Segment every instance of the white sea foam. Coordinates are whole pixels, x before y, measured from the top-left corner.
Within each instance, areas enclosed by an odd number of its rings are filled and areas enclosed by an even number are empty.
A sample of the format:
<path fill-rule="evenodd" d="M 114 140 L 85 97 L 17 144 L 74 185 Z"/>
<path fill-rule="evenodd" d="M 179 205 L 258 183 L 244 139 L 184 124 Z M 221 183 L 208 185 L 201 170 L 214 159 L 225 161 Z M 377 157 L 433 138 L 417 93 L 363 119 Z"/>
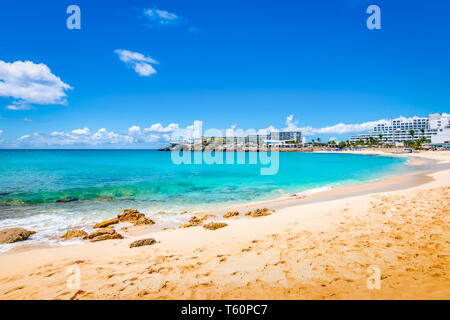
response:
<path fill-rule="evenodd" d="M 19 242 L 11 244 L 0 244 L 0 252 L 5 252 L 17 247 L 41 244 L 55 246 L 61 245 L 68 246 L 81 243 L 83 241 L 77 239 L 69 240 L 60 239 L 67 230 L 74 229 L 80 229 L 89 233 L 93 231 L 92 225 L 104 220 L 111 219 L 123 210 L 122 207 L 115 209 L 97 209 L 91 206 L 89 210 L 85 208 L 54 208 L 48 209 L 30 208 L 30 214 L 22 214 L 15 219 L 13 213 L 10 218 L 0 220 L 0 230 L 19 227 L 36 232 L 35 234 L 31 235 L 27 241 Z M 168 212 L 167 210 L 164 214 L 159 214 L 154 211 L 149 209 L 150 205 L 139 207 L 141 212 L 156 222 L 157 226 L 161 228 L 174 226 L 185 223 L 186 216 L 179 214 L 180 210 Z M 124 226 L 129 224 L 123 223 Z"/>
<path fill-rule="evenodd" d="M 318 193 L 327 191 L 332 190 L 332 186 L 323 186 L 325 187 L 320 187 L 307 190 L 299 193 L 299 195 L 304 195 L 306 196 Z"/>

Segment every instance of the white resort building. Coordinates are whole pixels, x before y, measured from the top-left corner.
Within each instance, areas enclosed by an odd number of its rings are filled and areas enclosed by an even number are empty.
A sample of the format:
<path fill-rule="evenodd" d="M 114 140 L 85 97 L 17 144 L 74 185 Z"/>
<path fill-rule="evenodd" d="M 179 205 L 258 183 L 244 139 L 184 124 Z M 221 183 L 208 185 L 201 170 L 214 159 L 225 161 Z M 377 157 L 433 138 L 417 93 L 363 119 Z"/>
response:
<path fill-rule="evenodd" d="M 372 138 L 387 144 L 392 144 L 398 146 L 402 146 L 407 141 L 415 141 L 419 139 L 424 138 L 430 141 L 432 145 L 440 145 L 450 143 L 450 114 L 444 113 L 433 113 L 427 117 L 421 118 L 417 117 L 408 119 L 396 119 L 377 124 L 369 133 L 351 137 L 349 141 L 356 143 L 361 141 L 365 142 Z"/>
<path fill-rule="evenodd" d="M 272 147 L 293 148 L 303 146 L 304 140 L 300 131 L 273 131 L 266 134 L 255 134 L 236 136 L 222 137 L 208 136 L 204 136 L 200 138 L 171 144 L 170 149 L 178 145 L 182 144 L 192 149 L 198 148 L 201 146 L 215 147 L 221 149 L 248 148 Z"/>
<path fill-rule="evenodd" d="M 281 147 L 296 147 L 302 144 L 302 135 L 300 131 L 274 131 L 267 134 L 250 135 L 239 137 L 235 137 L 227 138 L 229 142 L 230 139 L 236 143 L 239 141 L 243 142 L 246 147 L 252 147 L 264 145 L 270 147 L 274 146 Z"/>

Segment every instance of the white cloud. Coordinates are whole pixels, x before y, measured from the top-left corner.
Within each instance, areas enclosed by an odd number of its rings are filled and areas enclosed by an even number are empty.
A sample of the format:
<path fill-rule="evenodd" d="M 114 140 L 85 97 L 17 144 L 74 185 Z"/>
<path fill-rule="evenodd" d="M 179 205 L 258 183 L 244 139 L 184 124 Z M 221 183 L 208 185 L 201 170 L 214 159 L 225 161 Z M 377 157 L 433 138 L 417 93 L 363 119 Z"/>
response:
<path fill-rule="evenodd" d="M 134 70 L 141 76 L 149 76 L 149 75 L 157 73 L 157 72 L 150 64 L 140 63 L 139 63 L 134 66 Z"/>
<path fill-rule="evenodd" d="M 118 134 L 112 131 L 108 131 L 104 128 L 103 128 L 92 134 L 86 126 L 84 129 L 79 129 L 73 130 L 69 133 L 55 131 L 50 134 L 40 134 L 36 133 L 32 135 L 26 135 L 19 138 L 18 141 L 24 143 L 34 146 L 49 146 L 80 145 L 88 145 L 129 144 L 133 142 L 133 136 Z"/>
<path fill-rule="evenodd" d="M 128 66 L 132 68 L 141 76 L 149 76 L 158 73 L 151 64 L 158 64 L 158 62 L 150 57 L 144 55 L 140 53 L 122 49 L 118 49 L 113 51 L 118 55 L 119 59 L 125 63 Z"/>
<path fill-rule="evenodd" d="M 95 144 L 130 144 L 134 142 L 134 138 L 130 136 L 126 135 L 119 134 L 112 131 L 108 131 L 104 128 L 100 128 L 96 133 L 92 135 L 91 140 Z"/>
<path fill-rule="evenodd" d="M 240 136 L 241 136 L 241 131 L 243 130 L 239 130 L 238 131 L 236 123 L 229 128 L 225 130 L 225 137 Z"/>
<path fill-rule="evenodd" d="M 133 52 L 128 50 L 119 49 L 114 51 L 119 55 L 119 58 L 124 62 L 129 63 L 137 61 L 140 62 L 147 62 L 157 64 L 158 62 L 150 57 L 147 57 L 142 54 L 137 52 Z"/>
<path fill-rule="evenodd" d="M 385 123 L 387 120 L 380 120 L 378 121 L 374 121 L 366 122 L 358 124 L 348 124 L 340 123 L 330 126 L 319 128 L 305 127 L 299 128 L 303 135 L 308 136 L 319 134 L 339 134 L 358 133 L 368 131 L 372 129 L 375 126 L 380 123 Z"/>
<path fill-rule="evenodd" d="M 14 102 L 10 105 L 6 106 L 6 109 L 13 110 L 30 110 L 31 108 L 31 106 L 23 101 L 12 101 Z"/>
<path fill-rule="evenodd" d="M 280 130 L 278 129 L 273 126 L 270 126 L 264 129 L 259 129 L 257 132 L 258 135 L 266 135 L 271 132 L 278 131 Z"/>
<path fill-rule="evenodd" d="M 294 117 L 293 115 L 289 115 L 286 119 L 286 123 L 287 127 L 284 129 L 287 131 L 296 131 L 297 127 L 298 121 L 294 121 Z"/>
<path fill-rule="evenodd" d="M 179 124 L 174 123 L 164 126 L 160 123 L 156 123 L 143 130 L 139 126 L 134 125 L 129 128 L 126 133 L 118 133 L 102 128 L 93 133 L 87 126 L 81 129 L 76 129 L 69 132 L 55 131 L 49 134 L 39 133 L 35 133 L 31 135 L 25 135 L 17 139 L 22 146 L 42 147 L 57 146 L 69 146 L 73 145 L 82 146 L 96 146 L 107 145 L 130 146 L 147 143 L 164 145 L 173 140 L 172 134 L 177 131 L 191 136 L 195 134 L 200 135 L 202 123 L 201 121 L 195 121 L 194 124 L 185 128 L 180 128 Z"/>
<path fill-rule="evenodd" d="M 252 134 L 266 134 L 271 131 L 279 131 L 273 126 L 260 130 L 250 129 L 245 131 L 234 125 L 227 129 L 223 130 L 213 130 L 215 129 L 203 130 L 203 121 L 194 121 L 193 124 L 183 128 L 178 123 L 171 123 L 165 126 L 160 123 L 156 123 L 144 129 L 136 125 L 131 126 L 125 133 L 118 133 L 102 128 L 93 133 L 88 127 L 73 130 L 67 133 L 59 131 L 54 131 L 49 134 L 41 134 L 35 133 L 31 135 L 24 135 L 18 139 L 20 145 L 25 146 L 41 147 L 56 146 L 69 146 L 73 145 L 82 146 L 99 146 L 106 145 L 129 146 L 136 146 L 140 144 L 149 144 L 152 146 L 165 146 L 168 142 L 195 139 L 208 134 L 220 135 L 225 134 L 238 136 Z M 346 124 L 340 123 L 335 125 L 320 128 L 306 127 L 298 127 L 298 122 L 294 120 L 293 116 L 286 117 L 286 127 L 280 130 L 288 130 L 301 131 L 304 136 L 327 134 L 333 136 L 329 140 L 337 140 L 336 135 L 342 134 L 363 132 L 372 129 L 377 123 L 385 123 L 387 120 L 370 121 L 357 124 Z M 405 118 L 401 117 L 400 119 L 406 120 L 414 118 Z"/>
<path fill-rule="evenodd" d="M 339 135 L 353 133 L 359 133 L 368 131 L 372 129 L 379 124 L 384 124 L 389 121 L 385 119 L 381 119 L 376 121 L 370 121 L 361 123 L 353 124 L 348 124 L 340 123 L 330 126 L 319 128 L 314 128 L 309 126 L 303 127 L 297 127 L 298 121 L 294 121 L 292 114 L 286 118 L 286 125 L 287 127 L 283 130 L 296 131 L 301 131 L 304 136 L 310 136 L 320 134 L 337 134 Z M 412 119 L 417 118 L 417 116 L 410 118 L 400 117 L 393 120 L 402 120 L 404 121 Z"/>
<path fill-rule="evenodd" d="M 193 138 L 201 138 L 202 134 L 203 126 L 203 122 L 198 120 L 196 121 L 194 121 L 193 125 L 189 126 L 184 130 L 181 131 L 183 131 L 189 136 L 190 136 Z M 179 129 L 178 132 L 180 131 Z"/>
<path fill-rule="evenodd" d="M 142 129 L 138 126 L 133 126 L 128 129 L 128 133 L 131 135 L 136 134 L 140 134 L 141 130 Z"/>
<path fill-rule="evenodd" d="M 144 14 L 146 17 L 151 23 L 151 25 L 160 26 L 165 26 L 174 25 L 179 23 L 181 18 L 175 14 L 169 12 L 165 10 L 155 9 L 144 9 Z"/>
<path fill-rule="evenodd" d="M 17 99 L 10 105 L 6 107 L 11 110 L 24 110 L 30 108 L 29 104 L 36 104 L 47 105 L 56 104 L 63 105 L 67 104 L 67 91 L 73 88 L 52 73 L 48 66 L 42 63 L 36 64 L 30 61 L 16 61 L 12 63 L 8 63 L 0 60 L 0 96 L 10 98 Z"/>
<path fill-rule="evenodd" d="M 27 139 L 31 137 L 31 135 L 23 135 L 25 136 L 21 136 L 21 137 L 17 139 L 20 141 L 26 140 Z"/>
<path fill-rule="evenodd" d="M 87 127 L 82 128 L 84 129 L 80 129 L 72 130 L 72 134 L 79 135 L 89 135 L 90 133 L 90 129 Z"/>
<path fill-rule="evenodd" d="M 144 132 L 172 132 L 177 130 L 178 128 L 179 130 L 179 125 L 174 123 L 169 124 L 167 127 L 163 127 L 162 124 L 158 123 L 152 125 L 148 128 L 144 129 Z"/>

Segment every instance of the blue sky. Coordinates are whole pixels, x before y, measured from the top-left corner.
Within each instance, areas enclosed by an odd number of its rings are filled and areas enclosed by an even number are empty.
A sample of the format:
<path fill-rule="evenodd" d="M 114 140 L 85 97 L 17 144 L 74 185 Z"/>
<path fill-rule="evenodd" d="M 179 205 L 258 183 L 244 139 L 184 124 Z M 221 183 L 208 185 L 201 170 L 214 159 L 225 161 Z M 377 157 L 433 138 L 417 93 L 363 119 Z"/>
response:
<path fill-rule="evenodd" d="M 343 139 L 368 127 L 365 123 L 389 118 L 423 116 L 430 112 L 450 112 L 450 2 L 441 0 L 421 1 L 384 1 L 338 0 L 294 1 L 217 0 L 111 1 L 59 0 L 24 1 L 18 0 L 0 2 L 0 146 L 4 148 L 52 147 L 150 147 L 164 145 L 172 129 L 189 127 L 196 121 L 203 121 L 203 128 L 225 129 L 235 126 L 245 129 L 308 127 L 309 139 L 315 137 Z M 366 9 L 371 3 L 381 7 L 381 30 L 369 30 L 366 26 Z M 81 8 L 81 30 L 67 30 L 67 6 L 75 4 Z M 333 127 L 340 123 L 353 126 Z"/>

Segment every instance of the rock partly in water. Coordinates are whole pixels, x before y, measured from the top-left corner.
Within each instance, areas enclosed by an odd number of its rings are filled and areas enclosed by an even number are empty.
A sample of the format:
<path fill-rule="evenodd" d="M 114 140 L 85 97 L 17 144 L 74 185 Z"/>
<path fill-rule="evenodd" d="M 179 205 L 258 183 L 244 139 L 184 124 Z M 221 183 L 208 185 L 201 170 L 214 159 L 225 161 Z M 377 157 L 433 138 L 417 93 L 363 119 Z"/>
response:
<path fill-rule="evenodd" d="M 257 217 L 267 216 L 272 214 L 276 210 L 271 210 L 267 208 L 262 208 L 264 209 L 258 209 L 251 211 L 246 214 L 246 216 Z"/>
<path fill-rule="evenodd" d="M 121 222 L 128 222 L 132 223 L 136 226 L 143 225 L 148 225 L 155 224 L 155 222 L 154 221 L 150 219 L 145 217 L 146 216 L 138 211 L 139 210 L 133 209 L 125 209 L 123 213 L 118 215 L 118 220 Z"/>
<path fill-rule="evenodd" d="M 118 219 L 111 219 L 113 220 L 109 220 L 101 222 L 93 226 L 95 227 L 92 228 L 96 229 L 99 228 L 103 228 L 116 224 L 120 223 Z"/>
<path fill-rule="evenodd" d="M 123 236 L 117 233 L 114 229 L 110 228 L 106 229 L 102 229 L 91 234 L 87 237 L 91 242 L 95 242 L 107 240 L 118 239 L 123 239 Z"/>
<path fill-rule="evenodd" d="M 134 242 L 130 244 L 130 248 L 146 246 L 148 246 L 152 245 L 156 243 L 156 240 L 152 238 L 148 239 L 144 239 L 135 241 Z"/>
<path fill-rule="evenodd" d="M 35 233 L 34 231 L 29 231 L 25 229 L 21 228 L 7 228 L 9 229 L 0 230 L 0 244 L 8 244 L 27 240 L 30 236 L 31 235 Z"/>
<path fill-rule="evenodd" d="M 206 217 L 201 218 L 194 216 L 193 217 L 192 216 L 188 222 L 188 223 L 182 225 L 178 228 L 186 228 L 198 226 L 201 226 L 206 219 Z"/>
<path fill-rule="evenodd" d="M 76 238 L 83 238 L 89 235 L 84 231 L 82 230 L 68 230 L 61 238 L 69 239 Z"/>
<path fill-rule="evenodd" d="M 222 217 L 229 219 L 227 218 L 229 218 L 237 216 L 239 216 L 239 212 L 237 211 L 232 211 L 227 213 Z"/>
<path fill-rule="evenodd" d="M 228 224 L 224 223 L 211 222 L 202 226 L 208 230 L 216 230 L 228 226 Z"/>

